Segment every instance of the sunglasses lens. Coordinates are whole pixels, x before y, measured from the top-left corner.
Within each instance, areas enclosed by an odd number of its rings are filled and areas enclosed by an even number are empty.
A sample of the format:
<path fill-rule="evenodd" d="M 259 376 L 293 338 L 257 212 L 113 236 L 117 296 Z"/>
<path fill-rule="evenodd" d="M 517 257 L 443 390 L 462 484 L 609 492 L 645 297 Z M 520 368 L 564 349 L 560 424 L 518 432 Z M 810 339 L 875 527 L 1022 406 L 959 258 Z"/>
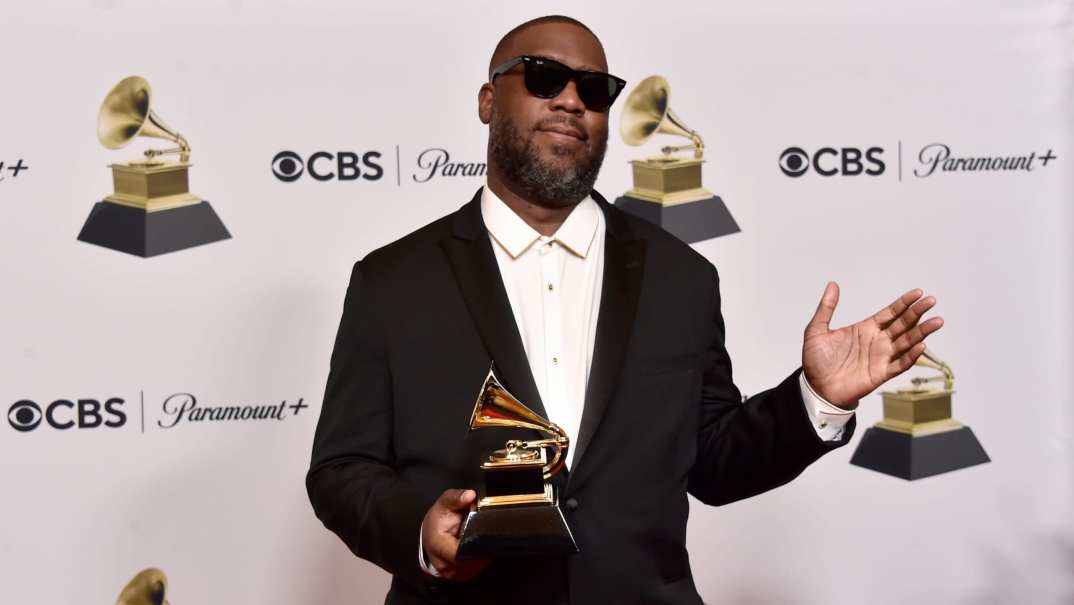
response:
<path fill-rule="evenodd" d="M 616 80 L 607 74 L 593 73 L 585 73 L 579 78 L 577 84 L 579 96 L 589 110 L 600 112 L 606 111 L 611 105 L 620 91 L 620 86 Z"/>
<path fill-rule="evenodd" d="M 538 60 L 525 62 L 524 81 L 529 92 L 537 97 L 546 98 L 554 97 L 564 89 L 571 75 L 569 70 L 563 66 L 553 62 Z"/>

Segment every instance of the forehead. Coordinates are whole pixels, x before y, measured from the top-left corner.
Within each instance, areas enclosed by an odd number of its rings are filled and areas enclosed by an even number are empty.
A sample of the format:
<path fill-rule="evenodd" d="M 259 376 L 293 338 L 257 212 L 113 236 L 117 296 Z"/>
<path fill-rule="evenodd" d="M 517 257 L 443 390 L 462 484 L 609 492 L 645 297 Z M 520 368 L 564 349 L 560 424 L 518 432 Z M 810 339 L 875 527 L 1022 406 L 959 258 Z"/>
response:
<path fill-rule="evenodd" d="M 532 26 L 516 34 L 495 60 L 498 63 L 520 55 L 536 55 L 553 59 L 576 69 L 594 71 L 607 71 L 608 67 L 603 49 L 594 35 L 585 29 L 569 23 L 545 23 Z"/>

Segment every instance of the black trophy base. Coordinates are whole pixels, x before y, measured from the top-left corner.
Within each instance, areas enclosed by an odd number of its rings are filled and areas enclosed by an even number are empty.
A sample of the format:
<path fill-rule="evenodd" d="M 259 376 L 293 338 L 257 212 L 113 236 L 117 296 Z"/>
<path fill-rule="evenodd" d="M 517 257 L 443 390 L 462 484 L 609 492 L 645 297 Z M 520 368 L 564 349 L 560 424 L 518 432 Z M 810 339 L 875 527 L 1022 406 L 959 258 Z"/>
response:
<path fill-rule="evenodd" d="M 146 258 L 231 238 L 230 234 L 208 202 L 204 201 L 192 205 L 153 212 L 147 212 L 141 209 L 103 201 L 95 204 L 77 239 L 92 244 Z"/>
<path fill-rule="evenodd" d="M 908 480 L 915 480 L 979 464 L 990 462 L 990 459 L 969 427 L 963 427 L 959 429 L 925 436 L 913 437 L 907 434 L 871 427 L 866 431 L 851 460 L 852 464 Z"/>
<path fill-rule="evenodd" d="M 621 196 L 614 202 L 617 207 L 638 217 L 660 226 L 686 243 L 692 243 L 740 232 L 741 230 L 720 197 L 716 196 L 697 201 L 666 206 L 661 204 L 628 196 Z"/>
<path fill-rule="evenodd" d="M 464 523 L 456 556 L 458 560 L 519 556 L 550 556 L 572 554 L 579 550 L 559 507 L 551 504 L 492 507 L 471 511 Z"/>

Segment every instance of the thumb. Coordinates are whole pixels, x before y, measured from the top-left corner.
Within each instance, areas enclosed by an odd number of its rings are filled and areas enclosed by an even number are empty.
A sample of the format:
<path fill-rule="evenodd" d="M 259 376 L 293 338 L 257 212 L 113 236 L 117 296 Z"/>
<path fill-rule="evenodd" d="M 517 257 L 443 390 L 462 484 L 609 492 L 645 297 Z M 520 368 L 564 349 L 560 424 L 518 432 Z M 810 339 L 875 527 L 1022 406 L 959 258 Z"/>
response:
<path fill-rule="evenodd" d="M 814 315 L 806 329 L 807 335 L 817 333 L 823 333 L 828 331 L 830 322 L 834 314 L 835 309 L 839 299 L 839 287 L 837 283 L 829 280 Z"/>
<path fill-rule="evenodd" d="M 437 504 L 447 510 L 451 511 L 460 512 L 469 509 L 471 504 L 476 497 L 476 493 L 472 490 L 454 489 L 449 489 L 444 491 L 438 499 Z"/>

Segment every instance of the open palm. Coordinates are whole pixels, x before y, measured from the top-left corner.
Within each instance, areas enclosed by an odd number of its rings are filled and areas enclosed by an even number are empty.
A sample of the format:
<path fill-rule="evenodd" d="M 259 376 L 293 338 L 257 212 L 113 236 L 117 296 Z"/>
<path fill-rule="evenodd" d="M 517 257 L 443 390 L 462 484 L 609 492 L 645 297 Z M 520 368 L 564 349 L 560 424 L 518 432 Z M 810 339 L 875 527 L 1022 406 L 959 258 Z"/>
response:
<path fill-rule="evenodd" d="M 802 358 L 803 369 L 807 381 L 820 396 L 839 407 L 853 409 L 860 398 L 870 393 L 889 379 L 902 373 L 912 366 L 925 349 L 923 339 L 943 326 L 943 318 L 935 317 L 919 323 L 921 316 L 936 304 L 933 296 L 923 297 L 920 288 L 909 291 L 873 315 L 857 323 L 833 330 L 829 325 L 839 299 L 839 286 L 829 281 L 814 316 L 805 329 Z"/>

